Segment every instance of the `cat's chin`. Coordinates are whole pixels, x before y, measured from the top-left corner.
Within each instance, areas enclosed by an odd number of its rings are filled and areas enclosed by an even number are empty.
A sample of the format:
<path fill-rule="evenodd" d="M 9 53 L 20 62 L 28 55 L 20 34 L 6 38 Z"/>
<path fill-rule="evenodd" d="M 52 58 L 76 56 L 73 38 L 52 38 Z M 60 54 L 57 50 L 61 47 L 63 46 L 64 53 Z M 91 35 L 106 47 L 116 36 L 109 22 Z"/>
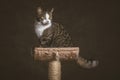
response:
<path fill-rule="evenodd" d="M 42 23 L 42 25 L 48 25 L 50 23 Z"/>
<path fill-rule="evenodd" d="M 43 27 L 44 26 L 51 24 L 48 22 L 46 23 L 42 23 Z"/>

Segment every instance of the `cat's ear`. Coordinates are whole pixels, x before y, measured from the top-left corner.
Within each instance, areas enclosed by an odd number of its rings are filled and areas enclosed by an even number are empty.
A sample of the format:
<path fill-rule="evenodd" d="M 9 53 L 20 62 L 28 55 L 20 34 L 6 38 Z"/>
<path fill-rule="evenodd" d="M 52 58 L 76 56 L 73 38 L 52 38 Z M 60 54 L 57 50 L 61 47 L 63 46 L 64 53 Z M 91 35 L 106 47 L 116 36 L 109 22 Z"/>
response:
<path fill-rule="evenodd" d="M 41 7 L 37 7 L 37 13 L 39 16 L 42 12 L 42 8 Z"/>
<path fill-rule="evenodd" d="M 54 9 L 53 7 L 50 12 L 53 13 Z"/>

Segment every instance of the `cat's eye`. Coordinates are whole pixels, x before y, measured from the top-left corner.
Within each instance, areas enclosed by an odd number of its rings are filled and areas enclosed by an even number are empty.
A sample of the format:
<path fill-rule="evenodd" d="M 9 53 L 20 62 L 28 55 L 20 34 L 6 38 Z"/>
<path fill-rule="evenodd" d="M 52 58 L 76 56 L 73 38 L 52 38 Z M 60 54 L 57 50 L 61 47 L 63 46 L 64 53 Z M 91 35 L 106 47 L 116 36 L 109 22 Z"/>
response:
<path fill-rule="evenodd" d="M 44 17 L 41 17 L 41 19 L 44 19 Z"/>
<path fill-rule="evenodd" d="M 38 21 L 40 21 L 40 19 L 38 18 L 35 19 Z"/>

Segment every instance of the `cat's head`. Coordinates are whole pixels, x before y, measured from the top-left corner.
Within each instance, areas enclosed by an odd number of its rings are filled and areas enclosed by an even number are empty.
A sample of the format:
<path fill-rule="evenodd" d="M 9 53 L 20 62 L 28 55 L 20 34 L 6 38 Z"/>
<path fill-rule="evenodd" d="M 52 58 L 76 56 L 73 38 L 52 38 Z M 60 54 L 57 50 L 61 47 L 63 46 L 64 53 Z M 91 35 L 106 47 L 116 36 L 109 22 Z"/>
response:
<path fill-rule="evenodd" d="M 37 19 L 36 17 L 37 22 L 41 23 L 42 25 L 46 25 L 50 23 L 51 23 L 52 19 L 52 14 L 54 10 L 53 8 L 49 11 L 45 11 L 40 7 L 38 7 L 37 10 L 37 17 L 36 15 Z"/>

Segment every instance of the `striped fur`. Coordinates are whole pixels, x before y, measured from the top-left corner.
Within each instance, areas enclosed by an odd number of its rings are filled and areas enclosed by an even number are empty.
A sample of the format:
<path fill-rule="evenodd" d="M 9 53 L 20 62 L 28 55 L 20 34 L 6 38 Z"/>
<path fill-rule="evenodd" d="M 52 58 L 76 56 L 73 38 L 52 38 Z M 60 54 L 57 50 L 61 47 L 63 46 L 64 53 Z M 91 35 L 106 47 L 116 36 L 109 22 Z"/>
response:
<path fill-rule="evenodd" d="M 74 47 L 73 42 L 72 44 L 72 40 L 69 34 L 64 28 L 63 26 L 57 23 L 52 22 L 52 14 L 53 10 L 52 10 L 49 12 L 45 11 L 47 12 L 44 11 L 39 7 L 37 11 L 38 11 L 38 16 L 37 14 L 36 23 L 38 24 L 35 24 L 35 31 L 37 36 L 38 36 L 41 48 L 42 47 Z M 81 65 L 81 67 L 88 68 L 92 68 L 98 65 L 98 61 L 94 60 L 90 60 L 92 61 L 83 58 L 81 57 L 80 57 L 76 60 L 79 65 Z M 47 19 L 48 21 L 48 23 L 47 24 L 43 24 L 42 20 L 43 21 Z M 41 30 L 41 31 L 38 29 L 40 29 L 41 26 L 44 30 Z M 47 16 L 44 15 L 48 14 L 47 15 Z M 49 24 L 49 28 L 48 26 Z M 41 32 L 42 31 L 42 35 Z M 39 34 L 40 33 L 40 36 Z"/>

